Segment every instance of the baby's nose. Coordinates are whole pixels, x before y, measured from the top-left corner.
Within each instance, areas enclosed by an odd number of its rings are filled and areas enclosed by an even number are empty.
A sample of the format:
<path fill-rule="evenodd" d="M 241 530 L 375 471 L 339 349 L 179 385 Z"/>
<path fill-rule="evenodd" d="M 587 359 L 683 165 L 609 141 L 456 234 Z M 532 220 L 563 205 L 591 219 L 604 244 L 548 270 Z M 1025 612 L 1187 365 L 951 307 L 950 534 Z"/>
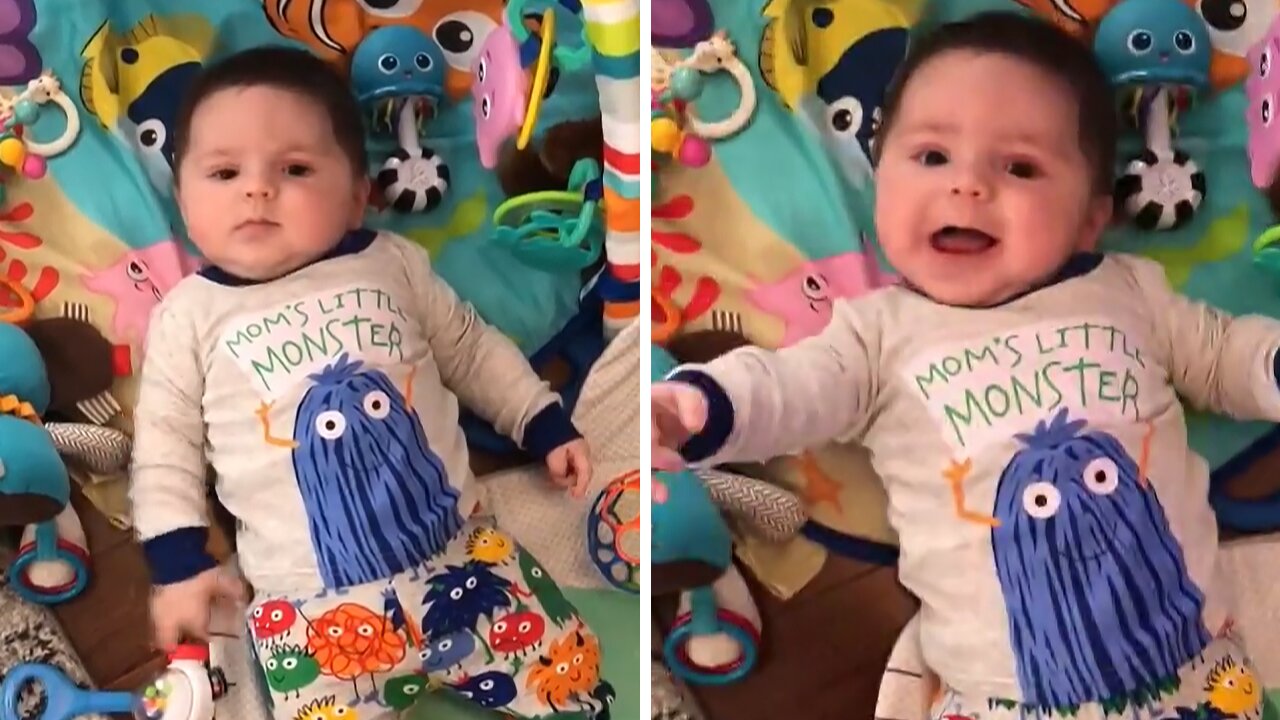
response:
<path fill-rule="evenodd" d="M 976 179 L 965 179 L 965 180 L 953 183 L 951 189 L 952 196 L 966 196 L 981 200 L 987 199 L 990 193 L 985 183 Z"/>

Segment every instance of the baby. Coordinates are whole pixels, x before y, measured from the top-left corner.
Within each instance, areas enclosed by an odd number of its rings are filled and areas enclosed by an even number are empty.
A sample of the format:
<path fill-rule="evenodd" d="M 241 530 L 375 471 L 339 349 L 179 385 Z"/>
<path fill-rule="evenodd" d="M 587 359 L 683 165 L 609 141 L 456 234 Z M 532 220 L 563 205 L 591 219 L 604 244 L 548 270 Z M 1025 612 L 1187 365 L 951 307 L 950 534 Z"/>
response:
<path fill-rule="evenodd" d="M 220 502 L 237 518 L 238 559 L 255 593 L 249 609 L 250 626 L 278 718 L 339 716 L 358 705 L 361 720 L 394 717 L 429 686 L 446 686 L 475 704 L 523 718 L 571 712 L 604 713 L 613 691 L 600 677 L 600 643 L 535 559 L 477 513 L 478 493 L 457 415 L 463 401 L 545 461 L 553 481 L 581 497 L 591 480 L 587 447 L 558 401 L 509 340 L 483 322 L 431 269 L 426 251 L 397 235 L 361 228 L 368 188 L 362 116 L 342 77 L 307 52 L 263 47 L 241 53 L 207 69 L 189 90 L 175 129 L 176 192 L 189 235 L 209 264 L 171 290 L 152 316 L 136 414 L 131 490 L 134 518 L 155 585 L 152 608 L 159 643 L 170 647 L 184 635 L 205 638 L 211 601 L 239 598 L 243 590 L 207 555 L 206 461 L 213 465 Z"/>
<path fill-rule="evenodd" d="M 651 391 L 656 466 L 764 460 L 833 441 L 864 443 L 888 491 L 890 520 L 901 538 L 900 579 L 919 599 L 924 659 L 945 684 L 931 717 L 1186 717 L 1186 713 L 1258 718 L 1262 689 L 1236 634 L 1218 561 L 1217 528 L 1209 504 L 1207 463 L 1189 449 L 1181 395 L 1192 405 L 1241 417 L 1280 420 L 1277 356 L 1280 323 L 1261 317 L 1232 318 L 1174 292 L 1160 266 L 1149 260 L 1094 250 L 1109 217 L 1116 130 L 1109 87 L 1085 46 L 1045 23 L 1011 14 L 986 14 L 938 29 L 915 45 L 886 104 L 878 146 L 875 218 L 879 241 L 904 283 L 837 306 L 823 333 L 777 352 L 743 348 L 705 365 L 680 367 Z"/>

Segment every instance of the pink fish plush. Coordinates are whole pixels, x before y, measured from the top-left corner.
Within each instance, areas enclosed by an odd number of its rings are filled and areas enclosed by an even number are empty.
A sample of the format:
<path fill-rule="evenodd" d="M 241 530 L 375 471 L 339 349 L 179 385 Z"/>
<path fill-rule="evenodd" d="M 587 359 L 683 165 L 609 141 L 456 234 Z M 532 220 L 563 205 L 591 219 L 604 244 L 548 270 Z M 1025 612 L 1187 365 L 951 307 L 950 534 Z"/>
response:
<path fill-rule="evenodd" d="M 113 322 L 113 331 L 116 341 L 140 345 L 146 336 L 151 311 L 160 301 L 182 278 L 199 268 L 198 259 L 187 253 L 177 240 L 166 240 L 141 249 L 128 251 L 115 263 L 105 268 L 82 276 L 83 285 L 91 291 L 115 299 L 116 305 Z"/>
<path fill-rule="evenodd" d="M 819 260 L 807 261 L 781 279 L 771 283 L 759 285 L 748 292 L 747 297 L 752 304 L 764 312 L 779 318 L 785 323 L 785 333 L 782 342 L 784 348 L 823 330 L 832 317 L 832 304 L 837 299 L 853 298 L 896 282 L 896 276 L 881 270 L 874 255 L 860 251 L 854 251 Z"/>

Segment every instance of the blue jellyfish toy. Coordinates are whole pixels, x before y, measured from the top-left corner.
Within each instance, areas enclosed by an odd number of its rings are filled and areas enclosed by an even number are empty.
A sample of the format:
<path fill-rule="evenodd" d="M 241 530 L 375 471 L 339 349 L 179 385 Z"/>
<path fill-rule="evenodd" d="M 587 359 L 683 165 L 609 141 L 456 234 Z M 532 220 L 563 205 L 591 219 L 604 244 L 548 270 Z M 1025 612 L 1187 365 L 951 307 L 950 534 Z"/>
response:
<path fill-rule="evenodd" d="M 1129 163 L 1116 188 L 1116 199 L 1139 228 L 1150 230 L 1168 230 L 1183 226 L 1192 219 L 1206 192 L 1205 176 L 1189 156 L 1173 147 L 1172 130 L 1175 114 L 1209 84 L 1210 38 L 1203 19 L 1193 8 L 1180 0 L 1123 0 L 1102 18 L 1094 38 L 1093 49 L 1104 72 L 1126 100 L 1132 99 L 1136 124 L 1143 131 L 1146 149 Z"/>
<path fill-rule="evenodd" d="M 448 167 L 438 155 L 420 142 L 423 123 L 434 115 L 443 98 L 447 64 L 443 51 L 434 40 L 415 27 L 398 25 L 379 28 L 367 35 L 352 55 L 350 74 L 357 101 L 372 114 L 372 126 L 375 132 L 392 131 L 399 145 L 384 163 L 375 181 L 387 204 L 398 212 L 429 212 L 440 205 L 451 181 Z"/>

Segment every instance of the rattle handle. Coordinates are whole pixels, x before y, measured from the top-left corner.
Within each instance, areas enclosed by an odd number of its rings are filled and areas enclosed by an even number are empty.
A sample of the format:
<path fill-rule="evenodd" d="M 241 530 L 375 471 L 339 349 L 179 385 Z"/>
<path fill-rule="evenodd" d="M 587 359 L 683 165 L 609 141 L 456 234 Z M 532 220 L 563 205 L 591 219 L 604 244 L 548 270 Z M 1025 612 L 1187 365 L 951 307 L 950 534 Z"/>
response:
<path fill-rule="evenodd" d="M 71 720 L 92 714 L 132 714 L 136 698 L 132 693 L 83 690 L 72 683 L 61 670 L 53 666 L 39 663 L 27 663 L 12 668 L 0 685 L 0 720 L 19 720 L 18 705 L 23 689 L 34 684 L 40 687 L 45 698 L 45 711 L 35 720 Z"/>
<path fill-rule="evenodd" d="M 1172 147 L 1172 140 L 1171 117 L 1173 100 L 1168 88 L 1162 87 L 1157 89 L 1148 106 L 1145 120 L 1144 137 L 1147 147 L 1157 151 L 1170 151 Z"/>

